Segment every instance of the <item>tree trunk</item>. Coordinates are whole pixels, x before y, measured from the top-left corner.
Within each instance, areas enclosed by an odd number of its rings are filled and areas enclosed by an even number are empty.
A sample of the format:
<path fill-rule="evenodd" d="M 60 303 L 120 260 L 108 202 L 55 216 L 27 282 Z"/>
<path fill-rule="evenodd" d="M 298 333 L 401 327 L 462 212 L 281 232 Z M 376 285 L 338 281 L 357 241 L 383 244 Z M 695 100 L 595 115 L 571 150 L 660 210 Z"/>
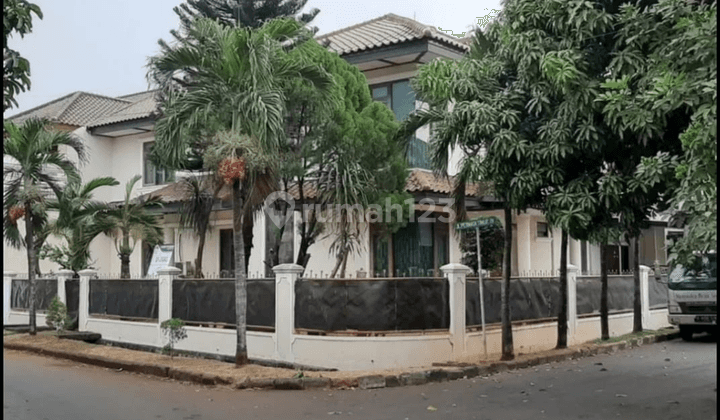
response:
<path fill-rule="evenodd" d="M 301 217 L 301 240 L 297 259 L 296 263 L 306 269 L 310 256 L 308 253 L 309 248 L 314 242 L 315 237 L 314 233 L 317 223 L 316 215 L 314 209 L 309 210 L 306 215 L 305 209 L 301 209 L 300 213 Z M 299 204 L 304 206 L 304 179 L 301 178 L 298 182 L 300 199 Z"/>
<path fill-rule="evenodd" d="M 640 290 L 640 281 L 639 258 L 639 236 L 636 236 L 631 239 L 634 259 L 633 266 L 634 295 L 633 310 L 633 332 L 639 332 L 643 331 L 642 320 L 641 295 Z"/>
<path fill-rule="evenodd" d="M 243 206 L 243 199 L 240 182 L 236 180 L 233 184 L 232 198 L 233 202 L 233 231 L 235 271 L 235 300 L 236 322 L 236 349 L 235 364 L 237 368 L 248 363 L 246 325 L 247 295 L 247 280 L 245 268 L 245 250 L 243 234 L 244 217 Z"/>
<path fill-rule="evenodd" d="M 349 252 L 346 251 L 343 255 L 343 262 L 340 270 L 340 274 L 339 277 L 342 278 L 346 278 L 346 268 L 347 262 L 349 258 Z"/>
<path fill-rule="evenodd" d="M 204 278 L 202 270 L 202 265 L 203 255 L 205 243 L 206 237 L 205 239 L 207 227 L 205 227 L 199 234 L 199 239 L 196 258 L 195 261 L 195 277 L 200 279 Z"/>
<path fill-rule="evenodd" d="M 121 265 L 121 269 L 120 278 L 123 279 L 129 279 L 130 277 L 130 255 L 126 253 L 121 253 L 123 254 L 120 254 Z"/>
<path fill-rule="evenodd" d="M 502 331 L 502 355 L 501 360 L 510 360 L 514 359 L 514 355 L 511 318 L 509 302 L 511 267 L 512 233 L 512 215 L 510 207 L 506 206 L 504 209 L 505 229 L 505 237 L 503 261 L 503 279 L 501 287 L 501 309 Z"/>
<path fill-rule="evenodd" d="M 242 231 L 244 247 L 244 267 L 245 273 L 249 273 L 249 264 L 253 245 L 254 229 L 254 221 L 253 212 L 249 207 L 246 212 L 243 216 L 243 220 Z"/>
<path fill-rule="evenodd" d="M 120 255 L 121 263 L 121 268 L 120 279 L 130 279 L 130 253 L 126 251 L 130 249 L 129 238 L 129 232 L 123 231 L 122 235 L 123 235 L 122 251 Z"/>
<path fill-rule="evenodd" d="M 600 253 L 600 266 L 601 274 L 600 272 L 601 288 L 600 308 L 601 330 L 601 340 L 607 340 L 610 338 L 609 331 L 609 318 L 608 295 L 608 288 L 607 255 L 606 244 L 602 242 Z"/>
<path fill-rule="evenodd" d="M 568 285 L 567 270 L 567 259 L 568 237 L 567 231 L 563 229 L 561 233 L 560 273 L 560 305 L 558 317 L 558 335 L 556 349 L 562 349 L 567 348 L 568 319 L 568 294 L 567 289 Z"/>
<path fill-rule="evenodd" d="M 330 275 L 330 278 L 335 278 L 336 275 L 342 264 L 343 260 L 343 256 L 345 252 L 345 248 L 344 245 L 342 249 L 341 249 L 336 257 L 336 262 L 334 267 Z"/>
<path fill-rule="evenodd" d="M 35 262 L 37 258 L 34 242 L 34 234 L 31 203 L 25 202 L 25 209 L 26 246 L 28 261 L 29 301 L 29 319 L 30 335 L 36 335 L 37 331 L 36 316 L 36 300 L 35 277 Z"/>

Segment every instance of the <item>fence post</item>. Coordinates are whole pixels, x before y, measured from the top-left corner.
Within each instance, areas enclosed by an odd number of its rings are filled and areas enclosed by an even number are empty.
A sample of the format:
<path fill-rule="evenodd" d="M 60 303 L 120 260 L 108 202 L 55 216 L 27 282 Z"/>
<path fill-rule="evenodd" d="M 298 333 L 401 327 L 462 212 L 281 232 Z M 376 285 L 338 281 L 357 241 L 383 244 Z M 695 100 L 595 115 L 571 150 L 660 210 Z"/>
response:
<path fill-rule="evenodd" d="M 577 329 L 577 276 L 579 268 L 576 266 L 568 264 L 567 269 L 567 274 L 568 280 L 567 284 L 568 290 L 567 289 L 568 305 L 568 344 L 571 345 L 575 342 L 575 333 Z"/>
<path fill-rule="evenodd" d="M 74 271 L 65 269 L 60 269 L 57 274 L 57 295 L 60 301 L 66 305 L 67 305 L 66 281 L 72 278 L 74 274 Z"/>
<path fill-rule="evenodd" d="M 13 278 L 18 274 L 11 271 L 4 271 L 3 282 L 3 324 L 5 325 L 9 323 L 9 315 L 11 307 L 11 300 L 12 282 Z"/>
<path fill-rule="evenodd" d="M 643 328 L 648 328 L 650 319 L 649 285 L 649 274 L 650 268 L 644 265 L 640 265 L 640 282 L 641 304 L 641 317 Z"/>
<path fill-rule="evenodd" d="M 461 356 L 465 353 L 466 323 L 466 277 L 472 270 L 468 267 L 464 265 L 456 263 L 452 263 L 443 266 L 440 268 L 444 276 L 448 279 L 449 287 L 450 329 L 453 357 L 457 358 Z"/>
<path fill-rule="evenodd" d="M 275 324 L 275 353 L 274 358 L 279 360 L 294 363 L 294 355 L 292 349 L 294 330 L 295 282 L 304 270 L 302 266 L 295 264 L 281 264 L 272 268 L 275 274 L 276 289 L 275 294 L 276 305 Z"/>
<path fill-rule="evenodd" d="M 79 284 L 79 294 L 78 331 L 87 331 L 87 327 L 89 315 L 89 283 L 91 279 L 96 277 L 97 271 L 90 269 L 86 269 L 79 272 L 78 273 L 80 277 Z"/>
<path fill-rule="evenodd" d="M 158 278 L 158 343 L 162 348 L 164 341 L 163 333 L 160 326 L 163 322 L 172 318 L 172 284 L 177 275 L 181 274 L 182 270 L 176 267 L 168 266 L 157 270 Z"/>

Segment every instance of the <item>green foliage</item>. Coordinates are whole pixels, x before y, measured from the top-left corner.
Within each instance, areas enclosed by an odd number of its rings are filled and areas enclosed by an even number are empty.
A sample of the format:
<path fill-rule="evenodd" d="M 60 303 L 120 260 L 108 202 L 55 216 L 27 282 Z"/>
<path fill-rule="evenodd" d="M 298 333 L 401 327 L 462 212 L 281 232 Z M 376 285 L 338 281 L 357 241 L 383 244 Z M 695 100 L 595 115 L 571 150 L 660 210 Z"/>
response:
<path fill-rule="evenodd" d="M 303 24 L 309 24 L 320 11 L 316 8 L 312 9 L 309 13 L 300 14 L 308 0 L 268 0 L 261 2 L 249 0 L 187 0 L 173 9 L 180 19 L 183 27 L 187 28 L 191 26 L 193 20 L 200 18 L 209 18 L 217 21 L 227 26 L 236 26 L 258 28 L 268 21 L 279 17 L 294 17 Z"/>
<path fill-rule="evenodd" d="M 48 201 L 47 208 L 52 211 L 57 211 L 58 217 L 47 225 L 48 232 L 60 238 L 65 240 L 66 244 L 56 245 L 45 245 L 41 250 L 40 257 L 48 259 L 58 264 L 64 269 L 68 269 L 77 272 L 90 267 L 91 262 L 90 245 L 94 238 L 109 228 L 104 217 L 106 212 L 110 209 L 106 203 L 96 201 L 91 198 L 95 189 L 102 187 L 119 185 L 118 181 L 111 177 L 105 177 L 94 179 L 83 185 L 77 180 L 70 181 L 65 187 L 54 199 Z"/>
<path fill-rule="evenodd" d="M 127 182 L 125 188 L 125 195 L 123 204 L 115 208 L 104 210 L 101 215 L 101 219 L 103 232 L 114 239 L 115 248 L 121 260 L 121 278 L 130 278 L 129 259 L 138 242 L 142 241 L 150 246 L 161 244 L 163 237 L 162 228 L 155 214 L 151 210 L 162 206 L 161 198 L 151 196 L 145 196 L 131 199 L 134 186 L 143 177 L 136 175 Z"/>
<path fill-rule="evenodd" d="M 618 17 L 617 53 L 609 68 L 611 76 L 605 83 L 605 90 L 599 97 L 604 113 L 618 132 L 628 132 L 642 137 L 647 144 L 662 144 L 665 154 L 658 154 L 642 161 L 637 168 L 638 176 L 650 177 L 652 183 L 663 177 L 675 178 L 676 184 L 667 189 L 669 203 L 679 216 L 686 220 L 688 234 L 673 245 L 672 256 L 682 262 L 691 259 L 693 251 L 706 251 L 717 247 L 717 191 L 716 182 L 717 160 L 717 40 L 716 3 L 661 0 L 655 6 L 644 8 L 629 4 L 622 7 Z"/>
<path fill-rule="evenodd" d="M 50 327 L 55 329 L 58 333 L 62 330 L 70 329 L 72 320 L 68 314 L 67 308 L 65 304 L 61 302 L 58 296 L 54 296 L 49 305 L 46 312 L 46 324 Z"/>
<path fill-rule="evenodd" d="M 168 343 L 166 347 L 169 347 L 169 351 L 172 359 L 175 353 L 174 348 L 177 343 L 182 340 L 187 338 L 187 332 L 185 328 L 185 323 L 181 319 L 175 318 L 170 319 L 162 322 L 160 326 L 163 333 L 168 339 Z"/>
<path fill-rule="evenodd" d="M 43 18 L 42 10 L 36 5 L 25 0 L 3 0 L 4 48 L 3 102 L 4 111 L 17 106 L 16 96 L 20 93 L 30 89 L 30 64 L 28 60 L 22 57 L 20 53 L 8 47 L 8 41 L 15 32 L 22 37 L 32 31 L 32 25 L 33 13 L 39 20 Z"/>
<path fill-rule="evenodd" d="M 486 226 L 480 227 L 481 247 L 481 253 L 483 270 L 492 271 L 502 268 L 502 262 L 504 247 L 504 228 L 499 222 Z M 476 232 L 474 229 L 460 232 L 460 247 L 462 254 L 462 263 L 470 268 L 477 273 L 478 269 Z"/>
<path fill-rule="evenodd" d="M 85 148 L 81 141 L 70 133 L 52 130 L 48 122 L 34 119 L 29 119 L 19 126 L 9 121 L 4 122 L 5 133 L 3 154 L 5 162 L 3 173 L 4 182 L 3 201 L 3 236 L 7 244 L 18 249 L 23 247 L 27 249 L 29 266 L 36 267 L 31 271 L 34 275 L 39 269 L 37 254 L 38 249 L 44 242 L 48 234 L 47 223 L 47 200 L 50 193 L 61 194 L 63 188 L 62 179 L 72 182 L 79 181 L 79 175 L 74 163 L 59 150 L 74 150 L 82 164 L 87 159 Z M 10 211 L 17 206 L 26 209 L 25 219 L 27 230 L 28 224 L 32 229 L 32 236 L 26 231 L 25 237 L 21 236 L 17 220 L 11 220 Z M 62 176 L 58 177 L 58 171 Z"/>

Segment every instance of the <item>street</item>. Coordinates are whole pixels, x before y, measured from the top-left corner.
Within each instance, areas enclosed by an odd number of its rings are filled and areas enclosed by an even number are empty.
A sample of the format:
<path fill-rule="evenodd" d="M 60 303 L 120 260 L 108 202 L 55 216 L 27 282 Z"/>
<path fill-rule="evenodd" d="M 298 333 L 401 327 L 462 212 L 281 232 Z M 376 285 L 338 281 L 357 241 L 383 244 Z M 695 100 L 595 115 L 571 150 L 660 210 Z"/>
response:
<path fill-rule="evenodd" d="M 534 367 L 492 376 L 416 386 L 370 390 L 330 390 L 284 391 L 238 390 L 183 384 L 164 379 L 120 372 L 12 351 L 4 351 L 4 416 L 12 420 L 167 419 L 225 420 L 230 419 L 397 419 L 697 419 L 717 419 L 717 339 L 706 335 L 696 335 L 694 343 L 675 340 L 599 356 Z"/>

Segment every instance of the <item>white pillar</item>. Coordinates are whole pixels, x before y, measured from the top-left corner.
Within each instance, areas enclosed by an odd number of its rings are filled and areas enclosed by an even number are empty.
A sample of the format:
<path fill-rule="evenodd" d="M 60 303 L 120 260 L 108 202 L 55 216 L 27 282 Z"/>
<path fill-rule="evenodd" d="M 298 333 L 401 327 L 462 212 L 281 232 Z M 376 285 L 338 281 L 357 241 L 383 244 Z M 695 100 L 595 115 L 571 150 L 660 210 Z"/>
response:
<path fill-rule="evenodd" d="M 304 270 L 302 266 L 295 264 L 282 264 L 274 267 L 276 286 L 275 297 L 276 303 L 275 308 L 275 350 L 274 359 L 293 363 L 295 358 L 292 349 L 294 333 L 295 282 Z"/>
<path fill-rule="evenodd" d="M 160 326 L 163 322 L 172 318 L 172 284 L 177 275 L 181 274 L 183 271 L 176 267 L 168 266 L 157 270 L 158 278 L 158 342 L 160 346 L 164 346 L 165 340 L 162 330 Z"/>
<path fill-rule="evenodd" d="M 74 276 L 74 271 L 65 269 L 60 269 L 57 274 L 57 295 L 59 299 L 63 304 L 67 305 L 66 285 L 66 281 L 70 279 Z"/>
<path fill-rule="evenodd" d="M 568 315 L 568 345 L 572 345 L 575 340 L 575 333 L 577 329 L 577 281 L 578 267 L 573 265 L 567 265 L 567 279 Z"/>
<path fill-rule="evenodd" d="M 440 268 L 444 276 L 448 279 L 449 287 L 450 325 L 451 342 L 453 346 L 453 357 L 458 358 L 464 355 L 466 350 L 466 287 L 466 276 L 471 272 L 470 268 L 464 265 L 455 263 L 451 263 L 443 266 Z"/>
<path fill-rule="evenodd" d="M 89 315 L 89 305 L 90 279 L 96 278 L 97 272 L 91 269 L 87 269 L 79 272 L 80 279 L 79 282 L 79 302 L 78 325 L 78 331 L 87 331 L 87 326 Z"/>
<path fill-rule="evenodd" d="M 10 271 L 4 271 L 3 284 L 3 324 L 9 324 L 9 316 L 11 305 L 11 299 L 12 281 L 14 277 L 16 277 L 17 273 Z"/>
<path fill-rule="evenodd" d="M 649 287 L 649 274 L 650 268 L 644 265 L 640 265 L 640 282 L 641 304 L 641 317 L 643 328 L 648 328 L 649 324 L 650 316 Z"/>

